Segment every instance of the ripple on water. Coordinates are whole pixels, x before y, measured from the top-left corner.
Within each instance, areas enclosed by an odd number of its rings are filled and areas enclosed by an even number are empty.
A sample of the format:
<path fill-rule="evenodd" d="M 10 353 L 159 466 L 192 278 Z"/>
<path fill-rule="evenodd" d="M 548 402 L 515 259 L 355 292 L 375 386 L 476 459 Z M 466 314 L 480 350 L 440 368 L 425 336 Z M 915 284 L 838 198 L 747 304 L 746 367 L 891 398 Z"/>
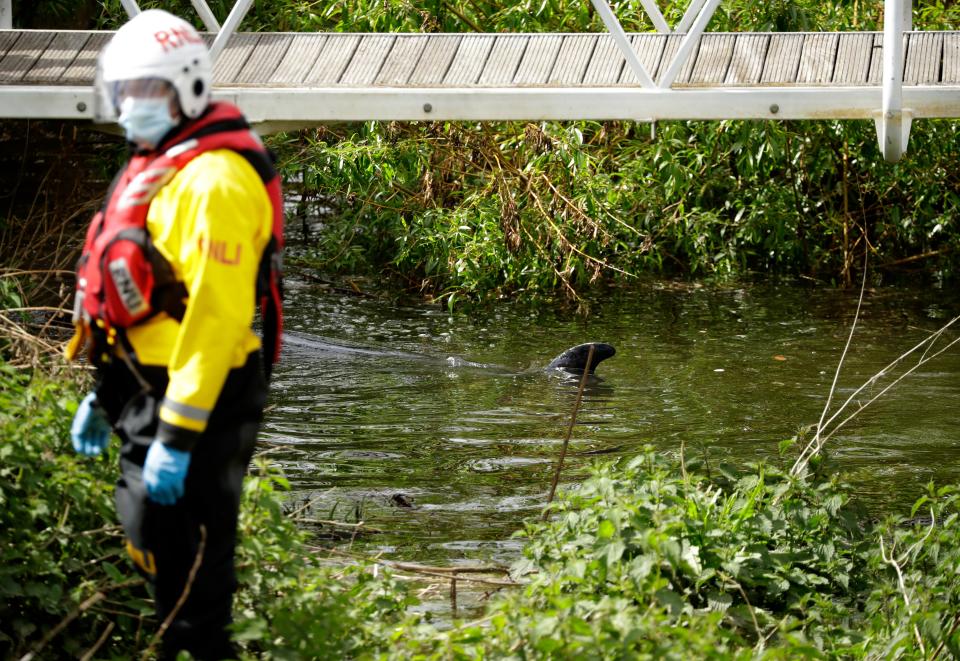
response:
<path fill-rule="evenodd" d="M 727 462 L 777 461 L 777 444 L 820 417 L 856 304 L 856 293 L 785 287 L 722 289 L 665 287 L 636 290 L 619 299 L 593 303 L 589 318 L 572 317 L 565 310 L 499 305 L 478 316 L 452 315 L 436 307 L 400 307 L 300 288 L 286 310 L 290 328 L 375 352 L 349 355 L 290 345 L 277 368 L 262 433 L 270 459 L 288 471 L 298 503 L 317 497 L 315 512 L 348 518 L 356 514 L 384 532 L 357 541 L 415 560 L 444 560 L 516 554 L 518 547 L 510 535 L 540 511 L 577 393 L 577 384 L 546 377 L 536 370 L 565 348 L 588 338 L 612 342 L 619 352 L 597 370 L 604 380 L 585 391 L 563 473 L 564 484 L 583 478 L 590 463 L 635 454 L 648 444 L 672 453 L 684 451 Z M 831 466 L 846 473 L 871 506 L 909 507 L 927 481 L 960 481 L 960 446 L 953 413 L 960 398 L 960 356 L 950 351 L 909 377 L 830 440 Z M 833 410 L 873 375 L 960 309 L 945 291 L 876 291 L 868 299 L 834 397 Z"/>

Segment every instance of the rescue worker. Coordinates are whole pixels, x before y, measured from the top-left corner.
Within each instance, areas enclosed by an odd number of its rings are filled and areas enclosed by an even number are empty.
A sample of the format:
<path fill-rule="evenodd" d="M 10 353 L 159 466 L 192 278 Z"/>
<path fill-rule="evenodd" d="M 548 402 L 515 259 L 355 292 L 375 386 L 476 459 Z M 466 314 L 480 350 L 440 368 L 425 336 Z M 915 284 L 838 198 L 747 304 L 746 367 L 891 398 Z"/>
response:
<path fill-rule="evenodd" d="M 279 180 L 267 152 L 235 106 L 210 102 L 211 62 L 205 43 L 190 24 L 164 11 L 148 9 L 121 27 L 100 55 L 96 88 L 103 116 L 117 120 L 131 146 L 131 158 L 114 180 L 102 210 L 93 218 L 78 267 L 75 334 L 67 348 L 68 359 L 85 352 L 97 368 L 96 388 L 80 402 L 70 431 L 75 450 L 87 455 L 99 455 L 114 430 L 122 441 L 116 504 L 127 538 L 127 549 L 139 570 L 153 580 L 158 622 L 173 618 L 163 637 L 163 656 L 172 658 L 182 649 L 201 659 L 235 657 L 228 630 L 235 587 L 234 550 L 242 479 L 251 458 L 267 391 L 266 380 L 279 352 L 282 213 Z M 258 301 L 264 316 L 263 361 L 260 340 L 251 328 Z"/>

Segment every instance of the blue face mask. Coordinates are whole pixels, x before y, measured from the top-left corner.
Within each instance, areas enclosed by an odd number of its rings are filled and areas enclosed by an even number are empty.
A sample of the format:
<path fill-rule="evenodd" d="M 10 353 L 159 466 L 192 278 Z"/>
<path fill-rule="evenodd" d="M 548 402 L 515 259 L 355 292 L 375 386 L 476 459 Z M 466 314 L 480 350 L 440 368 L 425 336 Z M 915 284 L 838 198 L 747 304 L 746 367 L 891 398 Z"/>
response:
<path fill-rule="evenodd" d="M 121 102 L 118 123 L 124 129 L 127 140 L 135 143 L 139 146 L 152 149 L 157 147 L 160 141 L 177 123 L 170 115 L 170 99 L 165 97 L 147 98 L 127 97 Z"/>

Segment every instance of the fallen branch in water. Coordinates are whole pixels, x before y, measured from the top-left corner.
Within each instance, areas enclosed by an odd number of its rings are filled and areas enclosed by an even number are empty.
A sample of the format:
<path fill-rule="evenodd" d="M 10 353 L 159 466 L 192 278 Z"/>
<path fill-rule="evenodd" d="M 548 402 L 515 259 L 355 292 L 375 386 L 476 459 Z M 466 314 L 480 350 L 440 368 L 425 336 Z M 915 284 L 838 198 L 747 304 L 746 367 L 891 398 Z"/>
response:
<path fill-rule="evenodd" d="M 825 425 L 824 420 L 832 403 L 842 367 L 850 347 L 860 314 L 865 290 L 867 271 L 867 254 L 865 251 L 864 260 L 863 276 L 856 310 L 847 340 L 834 374 L 833 381 L 829 390 L 827 400 L 822 411 L 820 420 L 817 425 L 814 437 L 801 453 L 791 470 L 791 475 L 798 475 L 804 471 L 809 462 L 822 448 L 823 442 L 821 435 Z M 845 403 L 840 410 L 847 404 Z"/>
<path fill-rule="evenodd" d="M 323 525 L 353 530 L 362 528 L 363 530 L 375 533 L 381 533 L 385 532 L 384 530 L 369 526 L 363 521 L 352 523 L 334 520 L 320 519 L 302 517 L 295 520 L 299 523 L 304 523 L 318 525 Z"/>
<path fill-rule="evenodd" d="M 494 566 L 470 566 L 444 567 L 424 565 L 400 561 L 393 561 L 340 550 L 320 547 L 306 547 L 317 552 L 324 552 L 334 555 L 368 561 L 398 571 L 450 581 L 466 582 L 497 587 L 518 587 L 526 584 L 510 580 L 501 580 L 489 578 L 479 578 L 463 574 L 494 573 L 509 574 L 508 570 L 502 567 Z"/>

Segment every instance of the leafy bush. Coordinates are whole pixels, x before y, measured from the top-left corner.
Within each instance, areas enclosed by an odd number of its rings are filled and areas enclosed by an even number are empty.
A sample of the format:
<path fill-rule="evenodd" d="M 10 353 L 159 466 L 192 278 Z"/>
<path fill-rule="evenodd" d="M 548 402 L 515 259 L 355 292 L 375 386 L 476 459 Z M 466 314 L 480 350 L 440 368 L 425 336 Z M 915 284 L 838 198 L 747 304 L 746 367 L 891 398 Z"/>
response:
<path fill-rule="evenodd" d="M 852 503 L 847 489 L 833 481 L 813 484 L 791 478 L 766 465 L 735 473 L 723 469 L 713 477 L 697 474 L 694 467 L 647 452 L 637 458 L 596 468 L 591 477 L 554 506 L 552 521 L 527 525 L 524 558 L 514 569 L 530 579 L 528 587 L 491 605 L 483 626 L 469 625 L 446 632 L 422 629 L 396 657 L 420 653 L 426 658 L 739 658 L 847 657 L 852 658 L 925 658 L 948 651 L 954 655 L 960 642 L 959 499 L 954 489 L 932 491 L 917 503 L 934 511 L 939 527 L 914 528 L 869 522 Z M 895 568 L 882 558 L 898 557 L 904 584 Z"/>
<path fill-rule="evenodd" d="M 248 479 L 245 485 L 244 507 L 241 516 L 238 558 L 240 590 L 235 607 L 238 617 L 234 625 L 235 639 L 242 642 L 247 652 L 265 659 L 326 659 L 359 657 L 383 644 L 384 628 L 404 617 L 407 608 L 416 601 L 388 574 L 382 574 L 366 563 L 344 564 L 331 562 L 322 548 L 311 548 L 306 532 L 298 529 L 284 510 L 282 492 L 289 488 L 286 480 L 260 463 L 258 476 Z"/>
<path fill-rule="evenodd" d="M 109 609 L 126 613 L 116 620 L 131 638 L 141 614 L 151 609 L 143 603 L 144 592 L 118 587 L 125 580 L 115 563 L 121 551 L 121 541 L 114 525 L 111 460 L 82 461 L 75 457 L 68 436 L 70 418 L 77 405 L 74 388 L 19 372 L 0 362 L 0 555 L 0 656 L 17 658 L 62 623 L 69 624 L 57 637 L 56 649 L 78 658 L 113 620 L 104 613 L 102 605 L 87 610 L 82 620 L 66 621 L 67 616 L 78 611 L 81 603 L 99 593 L 110 604 Z"/>

